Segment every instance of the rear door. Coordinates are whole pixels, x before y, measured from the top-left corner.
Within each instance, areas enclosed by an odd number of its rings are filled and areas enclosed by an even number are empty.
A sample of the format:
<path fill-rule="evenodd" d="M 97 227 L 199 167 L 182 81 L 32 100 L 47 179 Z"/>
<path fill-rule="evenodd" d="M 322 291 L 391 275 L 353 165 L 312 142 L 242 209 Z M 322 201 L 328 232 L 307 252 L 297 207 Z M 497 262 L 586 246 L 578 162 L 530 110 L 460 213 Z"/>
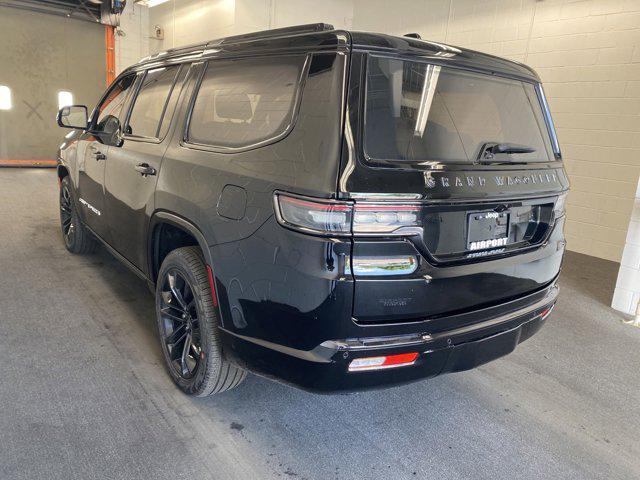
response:
<path fill-rule="evenodd" d="M 121 145 L 111 146 L 106 164 L 105 181 L 105 207 L 109 213 L 110 238 L 112 247 L 143 272 L 146 270 L 146 228 L 154 207 L 154 192 L 162 158 L 167 147 L 169 128 L 188 66 L 174 65 L 138 73 L 138 87 L 123 129 L 124 133 Z"/>

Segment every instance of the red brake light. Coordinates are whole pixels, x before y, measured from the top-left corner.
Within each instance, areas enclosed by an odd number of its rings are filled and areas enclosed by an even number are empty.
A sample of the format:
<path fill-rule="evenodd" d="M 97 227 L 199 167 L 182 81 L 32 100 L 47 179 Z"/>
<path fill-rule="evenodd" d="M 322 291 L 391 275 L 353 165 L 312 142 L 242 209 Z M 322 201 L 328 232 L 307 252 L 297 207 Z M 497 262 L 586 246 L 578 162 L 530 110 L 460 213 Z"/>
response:
<path fill-rule="evenodd" d="M 361 203 L 345 201 L 303 198 L 278 192 L 275 195 L 275 207 L 277 219 L 282 225 L 310 233 L 330 235 L 398 235 L 415 233 L 415 227 L 422 227 L 422 206 L 417 203 Z M 414 228 L 413 232 L 406 228 Z"/>
<path fill-rule="evenodd" d="M 351 233 L 352 204 L 345 202 L 326 200 L 305 199 L 278 193 L 275 196 L 275 208 L 278 221 L 283 225 L 306 232 L 321 234 L 335 234 L 342 235 Z"/>

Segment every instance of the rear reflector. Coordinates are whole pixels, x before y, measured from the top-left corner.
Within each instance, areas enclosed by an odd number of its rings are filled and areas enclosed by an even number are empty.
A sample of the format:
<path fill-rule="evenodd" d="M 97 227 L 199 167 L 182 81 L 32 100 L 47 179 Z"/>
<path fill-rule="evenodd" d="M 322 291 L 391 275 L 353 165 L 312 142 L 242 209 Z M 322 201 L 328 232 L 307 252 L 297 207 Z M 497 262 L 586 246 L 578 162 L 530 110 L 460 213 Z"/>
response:
<path fill-rule="evenodd" d="M 215 283 L 212 268 L 208 265 L 206 265 L 207 272 L 212 296 L 212 302 L 214 307 L 218 307 L 217 293 L 216 295 Z"/>
<path fill-rule="evenodd" d="M 386 356 L 368 357 L 355 359 L 351 361 L 348 368 L 349 372 L 371 370 L 375 370 L 413 365 L 419 355 L 416 351 L 411 353 L 408 353 Z"/>
<path fill-rule="evenodd" d="M 543 319 L 547 317 L 551 312 L 553 308 L 553 306 L 552 306 L 543 310 L 539 315 L 539 317 L 543 318 Z"/>

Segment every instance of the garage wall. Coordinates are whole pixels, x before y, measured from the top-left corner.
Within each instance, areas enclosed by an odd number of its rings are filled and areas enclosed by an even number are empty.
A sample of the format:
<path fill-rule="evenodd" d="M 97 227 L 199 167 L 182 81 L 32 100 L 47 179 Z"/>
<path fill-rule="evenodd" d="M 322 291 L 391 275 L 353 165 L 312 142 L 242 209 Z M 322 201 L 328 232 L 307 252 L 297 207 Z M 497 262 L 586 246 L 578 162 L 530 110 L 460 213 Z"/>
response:
<path fill-rule="evenodd" d="M 106 87 L 105 58 L 105 26 L 52 15 L 34 13 L 0 6 L 0 84 L 10 88 L 12 108 L 8 110 L 0 110 L 0 160 L 48 160 L 55 159 L 57 148 L 66 131 L 56 126 L 55 117 L 58 110 L 58 91 L 63 90 L 72 92 L 75 103 L 94 105 Z"/>
<path fill-rule="evenodd" d="M 640 0 L 543 0 L 395 0 L 392 13 L 384 0 L 354 0 L 353 28 L 358 29 L 384 31 L 399 34 L 416 31 L 428 38 L 491 53 L 527 63 L 536 69 L 543 79 L 572 184 L 572 191 L 569 197 L 566 233 L 571 250 L 615 261 L 621 260 L 631 214 L 640 170 Z"/>
<path fill-rule="evenodd" d="M 129 1 L 120 17 L 120 24 L 116 30 L 115 37 L 115 52 L 116 74 L 117 75 L 130 65 L 137 63 L 140 59 L 149 55 L 150 42 L 155 40 L 150 39 L 149 22 L 149 9 L 145 6 L 139 5 Z"/>

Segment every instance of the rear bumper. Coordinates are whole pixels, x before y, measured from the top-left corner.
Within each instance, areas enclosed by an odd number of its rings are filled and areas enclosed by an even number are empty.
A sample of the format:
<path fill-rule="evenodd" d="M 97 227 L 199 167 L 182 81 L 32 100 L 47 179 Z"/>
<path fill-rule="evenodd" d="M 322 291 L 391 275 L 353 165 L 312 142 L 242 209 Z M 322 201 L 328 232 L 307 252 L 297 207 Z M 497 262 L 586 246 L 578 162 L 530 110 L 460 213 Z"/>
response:
<path fill-rule="evenodd" d="M 319 392 L 352 391 L 393 386 L 423 379 L 446 373 L 471 369 L 512 352 L 518 344 L 536 333 L 544 323 L 557 298 L 559 288 L 554 283 L 546 289 L 545 295 L 525 307 L 477 322 L 432 334 L 424 332 L 381 337 L 369 337 L 326 341 L 309 351 L 295 349 L 253 338 L 245 337 L 222 329 L 226 354 L 236 363 L 254 373 L 307 390 Z M 348 367 L 352 360 L 358 358 L 406 353 L 418 352 L 418 358 L 413 365 L 382 370 L 349 372 Z"/>

